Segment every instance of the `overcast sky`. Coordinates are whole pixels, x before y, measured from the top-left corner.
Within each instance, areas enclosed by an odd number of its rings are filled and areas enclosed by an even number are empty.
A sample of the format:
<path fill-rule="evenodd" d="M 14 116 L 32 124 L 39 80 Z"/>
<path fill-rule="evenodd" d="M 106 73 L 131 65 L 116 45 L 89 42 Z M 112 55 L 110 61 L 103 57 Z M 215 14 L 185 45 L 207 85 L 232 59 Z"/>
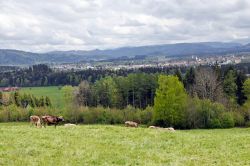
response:
<path fill-rule="evenodd" d="M 18 49 L 36 52 L 42 52 L 54 50 L 83 50 L 113 48 L 125 46 L 133 46 L 159 44 L 186 42 L 215 41 L 249 41 L 250 33 L 250 0 L 0 0 L 0 48 L 5 48 Z"/>

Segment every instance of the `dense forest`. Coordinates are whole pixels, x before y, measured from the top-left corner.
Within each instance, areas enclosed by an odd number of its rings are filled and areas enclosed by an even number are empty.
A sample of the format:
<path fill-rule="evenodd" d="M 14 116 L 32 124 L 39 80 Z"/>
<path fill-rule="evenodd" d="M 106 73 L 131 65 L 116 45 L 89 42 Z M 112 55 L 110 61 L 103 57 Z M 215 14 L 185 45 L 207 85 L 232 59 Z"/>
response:
<path fill-rule="evenodd" d="M 0 72 L 0 87 L 16 86 L 21 87 L 45 86 L 49 86 L 70 85 L 75 86 L 79 85 L 82 80 L 86 80 L 92 83 L 106 76 L 126 76 L 131 73 L 164 73 L 169 74 L 174 72 L 175 67 L 166 67 L 162 68 L 162 67 L 133 69 L 127 69 L 113 70 L 98 68 L 100 69 L 88 69 L 80 71 L 66 71 L 56 72 L 51 69 L 46 65 L 35 65 L 28 68 L 24 69 L 15 70 L 7 72 Z M 185 70 L 183 68 L 183 73 Z"/>
<path fill-rule="evenodd" d="M 10 68 L 13 70 L 7 70 L 6 72 L 6 67 L 0 67 L 0 87 L 6 87 L 13 86 L 24 87 L 45 86 L 49 86 L 70 85 L 75 86 L 79 85 L 82 80 L 86 80 L 92 83 L 104 77 L 109 76 L 126 76 L 131 73 L 139 73 L 156 74 L 154 73 L 163 74 L 173 74 L 180 71 L 181 75 L 184 76 L 189 67 L 184 66 L 180 67 L 150 67 L 135 69 L 122 69 L 118 70 L 104 69 L 101 68 L 97 69 L 88 69 L 80 71 L 74 71 L 72 70 L 68 71 L 56 72 L 51 69 L 46 65 L 35 65 L 28 68 L 21 68 L 14 70 L 14 67 Z M 250 73 L 250 63 L 243 64 L 238 64 L 234 66 L 235 70 L 240 71 L 246 74 Z M 225 65 L 220 67 L 223 72 L 232 65 Z"/>

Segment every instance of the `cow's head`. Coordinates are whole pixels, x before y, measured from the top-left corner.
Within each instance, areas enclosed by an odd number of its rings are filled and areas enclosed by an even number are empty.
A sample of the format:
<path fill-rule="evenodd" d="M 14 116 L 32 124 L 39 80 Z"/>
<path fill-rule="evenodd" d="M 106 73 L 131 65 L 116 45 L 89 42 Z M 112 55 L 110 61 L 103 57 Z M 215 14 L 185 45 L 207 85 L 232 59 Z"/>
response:
<path fill-rule="evenodd" d="M 64 121 L 64 118 L 61 116 L 60 116 L 57 118 L 61 121 Z"/>

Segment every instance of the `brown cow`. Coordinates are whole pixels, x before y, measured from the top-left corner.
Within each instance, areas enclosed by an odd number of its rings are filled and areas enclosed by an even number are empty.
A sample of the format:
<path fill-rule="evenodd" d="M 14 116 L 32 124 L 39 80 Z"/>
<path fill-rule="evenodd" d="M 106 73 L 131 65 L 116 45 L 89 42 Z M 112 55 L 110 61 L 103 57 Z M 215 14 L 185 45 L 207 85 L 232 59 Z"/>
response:
<path fill-rule="evenodd" d="M 35 125 L 37 128 L 41 128 L 41 121 L 39 116 L 33 115 L 34 116 L 30 116 L 30 121 L 31 125 Z"/>
<path fill-rule="evenodd" d="M 57 126 L 59 122 L 64 121 L 64 120 L 62 116 L 58 117 L 57 116 L 53 116 L 45 115 L 47 116 L 42 116 L 42 122 L 45 128 L 47 124 L 48 125 L 55 125 L 56 128 L 56 124 Z"/>
<path fill-rule="evenodd" d="M 130 121 L 126 121 L 125 124 L 126 127 L 138 127 L 138 124 L 136 122 Z"/>

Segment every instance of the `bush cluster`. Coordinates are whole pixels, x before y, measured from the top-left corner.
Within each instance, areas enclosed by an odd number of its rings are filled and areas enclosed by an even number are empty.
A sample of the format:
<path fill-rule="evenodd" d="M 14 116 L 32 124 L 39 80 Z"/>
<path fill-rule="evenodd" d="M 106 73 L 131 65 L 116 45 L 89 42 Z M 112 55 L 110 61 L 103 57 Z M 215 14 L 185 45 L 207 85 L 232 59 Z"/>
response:
<path fill-rule="evenodd" d="M 140 109 L 132 108 L 134 107 L 129 106 L 124 109 L 118 110 L 120 109 L 110 108 L 106 108 L 99 106 L 97 107 L 84 107 L 74 108 L 74 113 L 72 113 L 72 109 L 68 108 L 67 107 L 64 111 L 64 115 L 65 119 L 69 122 L 77 123 L 92 124 L 122 124 L 126 121 L 134 121 L 140 124 L 149 124 L 151 123 L 153 110 L 152 107 L 148 107 L 144 110 Z"/>
<path fill-rule="evenodd" d="M 63 110 L 59 110 L 47 107 L 43 108 L 34 108 L 30 107 L 26 108 L 21 108 L 14 105 L 12 105 L 5 107 L 0 107 L 0 122 L 21 121 L 29 121 L 29 116 L 34 115 L 42 116 L 43 115 L 51 115 L 64 116 L 66 122 L 76 123 L 93 124 L 122 124 L 128 120 L 137 122 L 140 124 L 151 124 L 153 110 L 151 106 L 143 110 L 139 109 L 132 108 L 134 107 L 129 106 L 124 109 L 120 110 L 112 108 L 96 107 L 86 107 L 70 108 L 66 108 Z"/>

